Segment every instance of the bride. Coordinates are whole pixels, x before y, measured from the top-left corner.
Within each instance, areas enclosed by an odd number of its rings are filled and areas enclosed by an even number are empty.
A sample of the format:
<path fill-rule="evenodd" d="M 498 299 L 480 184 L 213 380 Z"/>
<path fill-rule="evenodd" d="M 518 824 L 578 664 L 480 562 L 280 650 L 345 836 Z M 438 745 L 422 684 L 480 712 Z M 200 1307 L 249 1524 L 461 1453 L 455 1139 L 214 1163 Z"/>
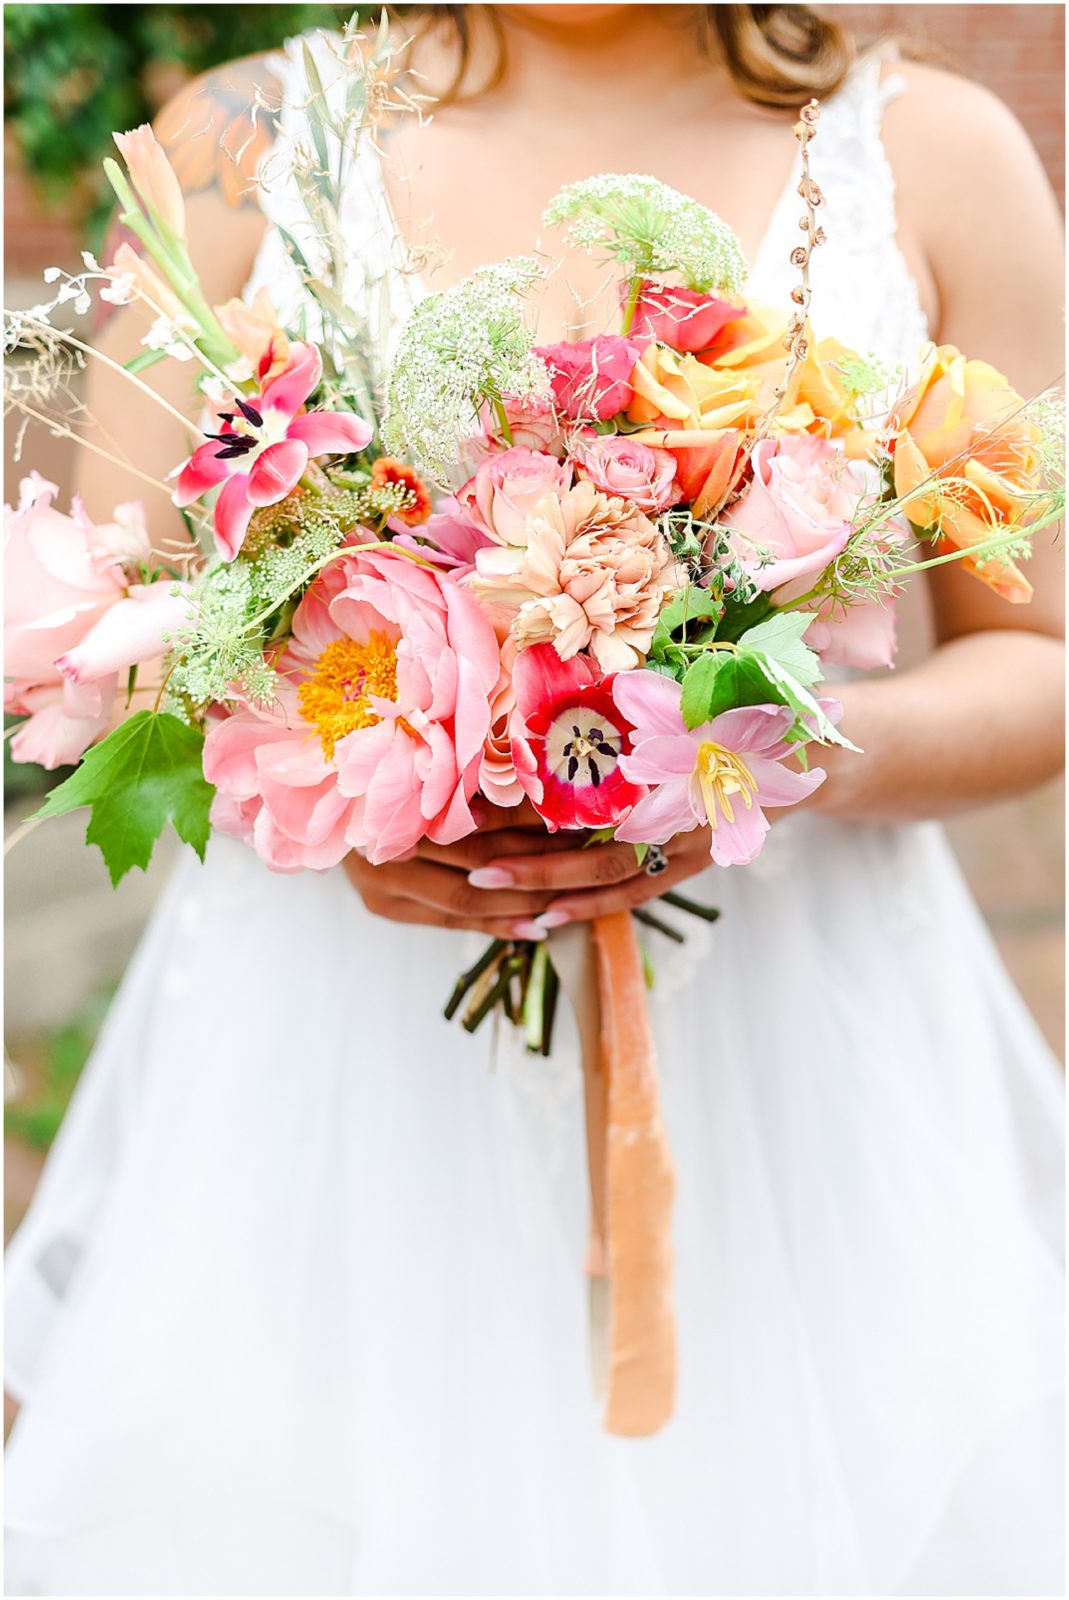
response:
<path fill-rule="evenodd" d="M 539 855 L 529 833 L 513 829 L 387 866 L 278 878 L 227 837 L 179 868 L 133 962 L 8 1262 L 7 1383 L 23 1407 L 9 1446 L 7 1592 L 14 1594 L 1052 1594 L 1061 1592 L 1061 1289 L 1054 1239 L 1060 1177 L 1058 1072 L 998 961 L 934 819 L 1040 784 L 1059 766 L 1061 659 L 1057 561 L 1045 537 L 1032 564 L 1036 601 L 1011 610 L 950 565 L 929 576 L 936 645 L 920 666 L 842 688 L 846 730 L 866 753 L 834 764 L 812 803 L 778 821 L 760 862 L 743 873 L 711 870 L 697 834 L 672 850 L 669 877 L 724 912 L 705 944 L 693 937 L 651 999 L 679 1185 L 675 1232 L 681 1380 L 675 1420 L 647 1441 L 603 1434 L 586 1369 L 581 1078 L 567 1033 L 550 1064 L 445 1024 L 439 1010 L 474 930 L 581 920 L 661 892 L 624 846 Z M 814 260 L 813 324 L 892 363 L 911 361 L 926 334 L 992 360 L 1028 395 L 1061 369 L 1059 222 L 1028 139 L 987 92 L 929 67 L 851 55 L 841 28 L 800 6 L 571 5 L 421 8 L 412 63 L 440 101 L 432 121 L 388 130 L 386 163 L 364 161 L 346 201 L 354 272 L 393 218 L 414 250 L 436 236 L 449 254 L 432 288 L 530 246 L 544 201 L 564 183 L 600 170 L 652 172 L 730 220 L 752 261 L 749 297 L 785 301 L 798 216 L 790 123 L 814 93 L 824 106 L 812 167 L 827 196 L 827 244 Z M 286 137 L 301 138 L 304 56 L 292 45 L 281 57 L 223 68 L 166 112 L 161 125 L 188 192 L 191 246 L 213 303 L 267 286 L 285 315 L 296 291 L 278 229 L 290 221 L 285 192 L 236 181 L 261 151 L 244 118 L 257 92 L 282 84 Z M 559 299 L 542 304 L 540 339 L 599 331 L 614 313 L 603 286 L 575 260 Z M 183 450 L 148 416 L 124 425 L 129 458 L 162 477 Z M 86 466 L 88 509 L 100 515 L 139 489 Z M 142 332 L 121 312 L 103 337 L 126 360 Z M 97 417 L 120 414 L 106 379 L 89 396 Z"/>

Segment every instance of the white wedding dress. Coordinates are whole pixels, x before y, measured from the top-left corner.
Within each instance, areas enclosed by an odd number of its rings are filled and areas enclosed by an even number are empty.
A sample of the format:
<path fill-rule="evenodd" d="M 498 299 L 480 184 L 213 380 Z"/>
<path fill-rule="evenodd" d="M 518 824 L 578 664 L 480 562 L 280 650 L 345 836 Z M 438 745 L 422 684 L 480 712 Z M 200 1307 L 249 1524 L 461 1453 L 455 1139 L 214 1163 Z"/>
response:
<path fill-rule="evenodd" d="M 468 1037 L 440 1011 L 472 938 L 375 919 L 340 872 L 277 877 L 227 837 L 179 868 L 132 963 L 8 1261 L 7 1382 L 23 1407 L 8 1450 L 8 1594 L 292 1595 L 403 1594 L 1025 1595 L 1061 1593 L 1062 1286 L 1055 1239 L 1061 1175 L 1059 1071 L 1003 969 L 938 827 L 846 825 L 799 812 L 779 821 L 755 867 L 705 873 L 689 891 L 724 911 L 715 930 L 694 926 L 683 954 L 662 944 L 653 1008 L 678 1186 L 675 1231 L 680 1383 L 675 1420 L 650 1440 L 607 1438 L 588 1380 L 585 1169 L 578 1056 L 566 1022 L 553 1061 L 525 1057 L 507 1035 Z M 812 165 L 827 194 L 827 244 L 814 261 L 814 322 L 892 362 L 911 359 L 925 330 L 916 290 L 895 241 L 893 181 L 879 138 L 882 103 L 898 88 L 869 60 L 825 108 Z M 791 184 L 775 213 L 752 276 L 756 297 L 785 299 L 799 207 Z M 346 222 L 356 257 L 383 248 L 385 211 L 379 169 L 364 161 Z M 268 236 L 255 278 L 282 294 L 288 276 L 278 235 Z"/>

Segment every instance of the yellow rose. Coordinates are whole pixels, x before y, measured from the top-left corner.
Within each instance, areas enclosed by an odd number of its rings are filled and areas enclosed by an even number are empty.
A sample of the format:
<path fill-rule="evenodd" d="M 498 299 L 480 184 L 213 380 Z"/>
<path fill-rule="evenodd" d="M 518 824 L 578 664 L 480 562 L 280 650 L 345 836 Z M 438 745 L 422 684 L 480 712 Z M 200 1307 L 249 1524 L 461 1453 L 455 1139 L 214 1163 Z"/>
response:
<path fill-rule="evenodd" d="M 905 510 L 916 527 L 940 526 L 940 544 L 962 551 L 984 542 L 1002 529 L 1025 528 L 1032 518 L 1031 499 L 1039 488 L 1038 430 L 1023 411 L 1024 402 L 1002 374 L 985 362 L 967 359 L 955 346 L 945 345 L 933 348 L 920 379 L 899 404 L 892 419 L 895 492 L 901 497 L 909 496 Z M 1023 603 L 1031 598 L 1032 587 L 1012 562 L 992 557 L 979 564 L 966 555 L 962 565 L 1007 600 Z"/>

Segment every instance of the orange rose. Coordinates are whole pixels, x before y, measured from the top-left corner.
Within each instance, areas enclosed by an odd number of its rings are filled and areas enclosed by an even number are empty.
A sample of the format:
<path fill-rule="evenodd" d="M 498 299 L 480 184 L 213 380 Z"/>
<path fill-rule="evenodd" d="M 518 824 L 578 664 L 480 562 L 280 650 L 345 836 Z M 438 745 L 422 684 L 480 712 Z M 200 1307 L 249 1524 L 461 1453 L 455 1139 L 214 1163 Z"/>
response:
<path fill-rule="evenodd" d="M 985 542 L 1001 529 L 1025 528 L 1032 518 L 1031 501 L 1039 486 L 1038 430 L 1023 411 L 1024 402 L 1000 372 L 982 361 L 968 359 L 952 345 L 934 346 L 921 378 L 899 404 L 892 419 L 895 493 L 908 499 L 905 509 L 910 521 L 919 528 L 939 526 L 941 544 L 961 551 Z M 1033 588 L 1012 562 L 992 557 L 978 563 L 966 555 L 962 565 L 1012 603 L 1029 601 Z"/>
<path fill-rule="evenodd" d="M 627 415 L 632 422 L 652 424 L 629 437 L 636 442 L 671 451 L 676 459 L 676 475 L 681 491 L 699 517 L 716 507 L 731 479 L 740 446 L 740 430 L 752 425 L 759 413 L 755 384 L 750 378 L 714 370 L 695 359 L 651 342 L 631 373 L 634 394 Z"/>
<path fill-rule="evenodd" d="M 841 439 L 846 455 L 857 460 L 869 454 L 875 437 L 858 426 L 855 393 L 846 379 L 844 364 L 857 359 L 854 351 L 834 339 L 816 340 L 807 332 L 808 354 L 796 371 L 770 430 L 771 435 L 806 432 Z M 787 359 L 784 341 L 787 320 L 773 309 L 750 307 L 747 316 L 725 329 L 722 339 L 699 359 L 719 370 L 747 376 L 754 385 L 760 413 L 772 405 L 775 387 L 782 381 Z"/>

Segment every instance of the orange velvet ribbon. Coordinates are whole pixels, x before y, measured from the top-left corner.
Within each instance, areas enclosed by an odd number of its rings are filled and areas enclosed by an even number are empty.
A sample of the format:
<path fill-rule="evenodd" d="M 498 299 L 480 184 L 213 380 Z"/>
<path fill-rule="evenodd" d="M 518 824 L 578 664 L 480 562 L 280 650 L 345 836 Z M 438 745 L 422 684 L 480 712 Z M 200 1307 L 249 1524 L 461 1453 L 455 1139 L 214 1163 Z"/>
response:
<path fill-rule="evenodd" d="M 676 1386 L 676 1331 L 672 1289 L 671 1221 L 675 1185 L 674 1168 L 660 1109 L 657 1067 L 642 958 L 630 912 L 620 912 L 598 918 L 593 923 L 600 1024 L 596 1060 L 584 1049 L 588 1155 L 591 1191 L 591 1237 L 587 1271 L 607 1287 L 608 1340 L 603 1421 L 606 1431 L 614 1435 L 641 1436 L 655 1432 L 672 1416 Z"/>

